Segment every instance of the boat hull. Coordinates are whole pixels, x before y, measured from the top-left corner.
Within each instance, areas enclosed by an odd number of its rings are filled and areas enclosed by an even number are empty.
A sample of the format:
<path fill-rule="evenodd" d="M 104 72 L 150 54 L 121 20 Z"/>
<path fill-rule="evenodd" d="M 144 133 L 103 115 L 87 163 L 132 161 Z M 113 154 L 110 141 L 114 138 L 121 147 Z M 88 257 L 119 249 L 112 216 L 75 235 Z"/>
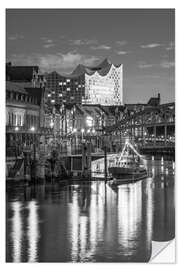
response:
<path fill-rule="evenodd" d="M 125 168 L 117 167 L 111 167 L 110 169 L 109 167 L 109 172 L 113 179 L 113 180 L 110 181 L 111 184 L 116 185 L 123 184 L 121 183 L 134 182 L 140 180 L 141 180 L 147 177 L 147 172 L 146 170 L 142 168 L 142 169 Z"/>

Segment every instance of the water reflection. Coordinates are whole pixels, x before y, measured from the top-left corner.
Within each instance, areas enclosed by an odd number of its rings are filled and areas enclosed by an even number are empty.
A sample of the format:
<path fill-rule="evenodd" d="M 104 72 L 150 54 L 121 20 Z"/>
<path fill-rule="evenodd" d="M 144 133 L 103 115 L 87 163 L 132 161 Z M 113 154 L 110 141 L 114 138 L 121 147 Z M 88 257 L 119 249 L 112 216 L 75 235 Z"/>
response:
<path fill-rule="evenodd" d="M 156 179 L 155 183 L 154 192 L 154 203 L 155 207 L 154 212 L 153 235 L 153 240 L 156 241 L 168 241 L 172 240 L 175 236 L 175 220 L 174 199 L 174 181 L 168 177 L 164 176 L 163 178 L 162 176 L 160 181 Z"/>
<path fill-rule="evenodd" d="M 37 203 L 34 201 L 30 201 L 27 207 L 29 211 L 29 214 L 27 219 L 28 223 L 27 228 L 28 248 L 28 262 L 33 262 L 37 261 L 37 257 L 38 247 L 37 248 L 39 235 L 38 218 L 38 211 L 37 213 L 38 208 Z"/>
<path fill-rule="evenodd" d="M 22 225 L 22 217 L 20 211 L 21 213 L 21 203 L 19 202 L 14 202 L 10 204 L 13 212 L 12 227 L 12 231 L 11 235 L 12 239 L 12 248 L 13 246 L 12 253 L 12 261 L 15 262 L 21 262 L 21 257 L 22 239 L 22 232 L 23 234 Z"/>
<path fill-rule="evenodd" d="M 152 220 L 152 194 L 150 185 L 150 181 L 146 182 L 141 181 L 135 184 L 123 185 L 114 190 L 102 182 L 92 184 L 88 186 L 81 186 L 77 189 L 72 188 L 71 193 L 72 198 L 69 207 L 69 233 L 71 236 L 71 253 L 72 261 L 147 261 L 151 255 Z M 78 194 L 81 194 L 81 196 L 78 201 Z"/>
<path fill-rule="evenodd" d="M 88 262 L 139 262 L 148 261 L 151 256 L 151 246 L 152 240 L 157 241 L 167 241 L 174 238 L 174 173 L 173 163 L 160 160 L 149 160 L 147 164 L 148 171 L 153 172 L 153 177 L 133 184 L 124 184 L 114 189 L 103 182 L 95 182 L 83 184 L 70 185 L 63 187 L 58 184 L 48 184 L 36 186 L 18 187 L 11 188 L 7 195 L 7 261 L 18 262 L 33 262 L 37 261 L 42 262 Z"/>
<path fill-rule="evenodd" d="M 148 167 L 154 171 L 153 180 L 153 203 L 154 207 L 153 216 L 153 241 L 168 241 L 172 240 L 175 236 L 175 216 L 174 193 L 174 172 L 175 168 L 174 161 L 165 161 L 162 157 L 161 160 L 157 160 L 155 164 L 151 163 L 150 162 Z"/>

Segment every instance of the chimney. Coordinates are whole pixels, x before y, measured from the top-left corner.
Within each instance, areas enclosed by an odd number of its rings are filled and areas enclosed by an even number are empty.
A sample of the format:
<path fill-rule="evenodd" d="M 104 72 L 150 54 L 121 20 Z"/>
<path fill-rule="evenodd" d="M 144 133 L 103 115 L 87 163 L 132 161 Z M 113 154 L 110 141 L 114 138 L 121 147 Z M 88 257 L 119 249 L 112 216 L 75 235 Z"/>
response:
<path fill-rule="evenodd" d="M 160 93 L 158 93 L 158 97 L 159 103 L 160 105 Z"/>

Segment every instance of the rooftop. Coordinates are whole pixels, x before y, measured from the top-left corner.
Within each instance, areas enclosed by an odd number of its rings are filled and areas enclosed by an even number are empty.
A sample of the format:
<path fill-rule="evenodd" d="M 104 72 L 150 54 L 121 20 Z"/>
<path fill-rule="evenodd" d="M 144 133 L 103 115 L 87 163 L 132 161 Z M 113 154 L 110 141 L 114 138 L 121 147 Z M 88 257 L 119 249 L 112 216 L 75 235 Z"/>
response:
<path fill-rule="evenodd" d="M 6 81 L 6 91 L 12 91 L 21 93 L 26 94 L 27 94 L 27 91 L 24 89 L 27 87 L 31 87 L 32 85 L 31 83 L 27 82 L 18 82 Z"/>
<path fill-rule="evenodd" d="M 32 84 L 29 82 L 16 82 L 6 81 L 6 91 L 11 91 L 27 95 L 32 96 L 36 98 L 39 105 L 40 105 L 41 101 L 41 98 L 43 93 L 43 89 L 41 88 L 32 87 Z"/>
<path fill-rule="evenodd" d="M 31 82 L 33 77 L 33 71 L 38 72 L 39 68 L 38 66 L 12 66 L 11 63 L 7 63 L 6 66 L 6 80 L 10 81 L 19 82 Z"/>
<path fill-rule="evenodd" d="M 112 63 L 106 58 L 99 64 L 95 66 L 86 66 L 82 64 L 80 64 L 74 69 L 72 73 L 68 74 L 59 74 L 56 72 L 59 76 L 69 78 L 73 78 L 81 76 L 85 74 L 91 75 L 95 73 L 96 72 L 98 72 L 101 76 L 105 76 L 109 71 L 112 65 Z M 121 64 L 119 65 L 115 65 L 115 67 L 120 67 L 121 65 Z"/>

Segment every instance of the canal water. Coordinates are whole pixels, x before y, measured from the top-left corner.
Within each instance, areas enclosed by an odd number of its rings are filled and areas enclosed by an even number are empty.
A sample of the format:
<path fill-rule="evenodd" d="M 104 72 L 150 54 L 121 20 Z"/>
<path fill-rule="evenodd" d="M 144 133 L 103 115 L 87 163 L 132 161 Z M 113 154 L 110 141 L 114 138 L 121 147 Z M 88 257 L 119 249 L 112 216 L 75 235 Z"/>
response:
<path fill-rule="evenodd" d="M 152 177 L 130 184 L 123 184 L 117 188 L 113 189 L 102 181 L 61 186 L 59 183 L 53 184 L 49 183 L 33 186 L 7 185 L 6 204 L 6 261 L 9 262 L 149 262 L 152 252 L 152 241 L 162 242 L 172 240 L 175 236 L 174 181 L 174 161 L 153 160 L 153 158 L 146 161 L 147 168 L 152 175 Z"/>

